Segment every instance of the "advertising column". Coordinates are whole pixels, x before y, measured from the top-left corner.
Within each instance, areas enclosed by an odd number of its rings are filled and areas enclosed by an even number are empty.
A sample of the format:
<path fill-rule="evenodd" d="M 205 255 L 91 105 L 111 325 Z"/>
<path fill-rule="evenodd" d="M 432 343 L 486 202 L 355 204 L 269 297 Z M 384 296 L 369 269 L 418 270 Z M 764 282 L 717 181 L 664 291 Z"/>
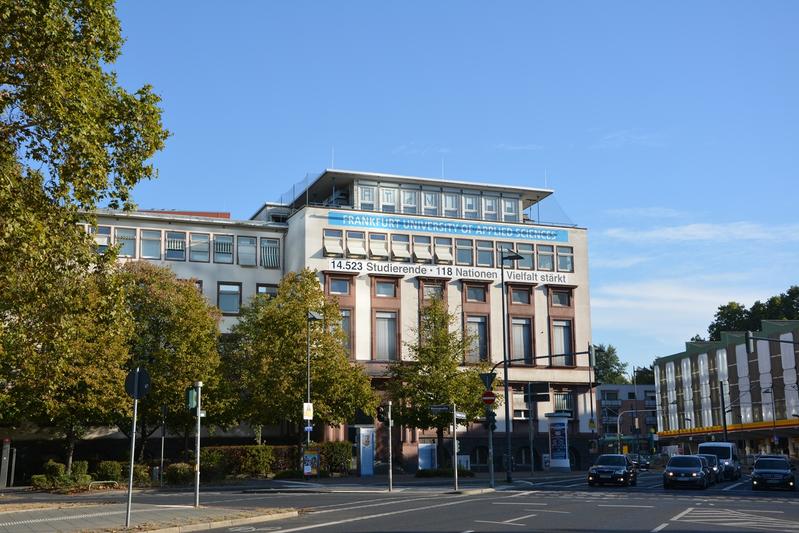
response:
<path fill-rule="evenodd" d="M 375 431 L 373 427 L 361 427 L 359 430 L 359 454 L 360 476 L 372 476 L 374 473 L 374 439 Z"/>
<path fill-rule="evenodd" d="M 568 437 L 567 433 L 568 423 L 568 416 L 558 416 L 555 414 L 547 414 L 549 421 L 550 466 L 551 471 L 570 472 L 570 464 L 568 450 Z"/>

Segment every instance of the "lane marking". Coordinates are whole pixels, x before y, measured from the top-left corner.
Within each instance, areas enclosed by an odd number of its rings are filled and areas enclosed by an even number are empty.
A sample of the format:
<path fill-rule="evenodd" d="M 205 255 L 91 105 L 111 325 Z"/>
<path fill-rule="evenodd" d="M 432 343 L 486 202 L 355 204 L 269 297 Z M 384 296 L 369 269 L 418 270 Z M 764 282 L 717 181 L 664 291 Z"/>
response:
<path fill-rule="evenodd" d="M 662 523 L 662 524 L 653 529 L 652 529 L 650 533 L 656 533 L 662 530 L 668 526 L 670 524 L 666 523 Z"/>
<path fill-rule="evenodd" d="M 477 523 L 495 524 L 502 525 L 508 525 L 522 527 L 526 527 L 526 525 L 524 524 L 510 523 L 495 521 L 477 520 L 474 521 Z M 288 530 L 286 531 L 290 531 L 292 530 Z"/>
<path fill-rule="evenodd" d="M 418 501 L 428 501 L 432 499 L 451 499 L 458 496 L 445 496 L 435 497 L 427 496 L 429 497 L 424 497 L 400 499 L 394 499 L 366 505 L 359 505 L 348 507 L 341 507 L 333 509 L 327 509 L 316 511 L 311 510 L 310 513 L 315 515 L 343 511 L 362 509 L 374 507 L 377 507 L 399 503 L 408 503 Z"/>
<path fill-rule="evenodd" d="M 677 521 L 684 516 L 690 513 L 693 509 L 692 507 L 689 507 L 682 512 L 677 515 L 676 515 L 669 520 L 671 521 Z"/>
<path fill-rule="evenodd" d="M 535 514 L 529 514 L 517 518 L 511 519 L 504 521 L 504 523 L 513 523 L 523 519 L 538 516 Z"/>
<path fill-rule="evenodd" d="M 635 505 L 613 504 L 599 504 L 596 506 L 601 507 L 609 507 L 632 508 L 654 508 L 654 506 L 650 505 Z"/>
<path fill-rule="evenodd" d="M 784 514 L 784 511 L 770 510 L 758 510 L 744 509 L 740 509 L 739 512 L 743 512 L 764 513 Z"/>
<path fill-rule="evenodd" d="M 729 491 L 739 486 L 744 484 L 744 482 L 742 481 L 729 486 L 722 489 L 722 491 Z"/>
<path fill-rule="evenodd" d="M 548 503 L 528 502 L 492 502 L 492 505 L 518 505 L 533 506 L 537 505 L 544 506 L 548 506 L 549 504 Z"/>

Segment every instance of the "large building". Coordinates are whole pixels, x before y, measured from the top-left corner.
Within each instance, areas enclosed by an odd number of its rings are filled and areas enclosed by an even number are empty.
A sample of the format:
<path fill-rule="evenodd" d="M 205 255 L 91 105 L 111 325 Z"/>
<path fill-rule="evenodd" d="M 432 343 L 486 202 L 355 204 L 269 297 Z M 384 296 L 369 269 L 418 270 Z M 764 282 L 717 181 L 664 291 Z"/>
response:
<path fill-rule="evenodd" d="M 599 427 L 601 450 L 610 453 L 652 453 L 654 449 L 654 434 L 657 428 L 656 406 L 657 405 L 655 384 L 603 384 L 595 388 L 598 416 L 601 423 Z"/>
<path fill-rule="evenodd" d="M 307 179 L 278 202 L 263 204 L 249 220 L 231 220 L 223 214 L 156 211 L 98 213 L 97 238 L 101 245 L 119 244 L 122 260 L 147 260 L 171 267 L 180 278 L 195 279 L 201 292 L 224 313 L 223 332 L 233 324 L 243 304 L 256 293 L 274 291 L 283 273 L 308 268 L 317 271 L 326 295 L 339 301 L 353 361 L 363 365 L 374 380 L 385 379 L 389 362 L 410 356 L 404 343 L 412 340 L 421 305 L 427 297 L 442 297 L 477 341 L 464 359 L 464 365 L 503 361 L 503 297 L 506 308 L 510 371 L 513 455 L 517 464 L 530 464 L 531 454 L 528 433 L 530 411 L 523 400 L 523 386 L 528 382 L 549 382 L 550 402 L 539 403 L 532 413 L 536 435 L 533 454 L 538 464 L 549 451 L 549 419 L 563 421 L 569 443 L 565 458 L 578 466 L 586 462 L 593 414 L 587 351 L 591 338 L 586 229 L 570 225 L 543 224 L 535 218 L 537 203 L 552 194 L 552 190 L 327 169 L 316 178 Z M 420 445 L 430 446 L 434 437 L 412 428 L 402 428 L 397 442 L 408 465 L 416 462 Z M 486 464 L 486 433 L 475 424 L 460 439 L 462 452 L 470 454 L 473 466 Z M 497 448 L 502 449 L 506 422 L 502 408 L 498 412 Z M 334 439 L 351 437 L 348 428 L 327 428 L 325 438 Z M 507 292 L 502 291 L 501 258 L 512 251 L 522 258 L 503 263 Z"/>

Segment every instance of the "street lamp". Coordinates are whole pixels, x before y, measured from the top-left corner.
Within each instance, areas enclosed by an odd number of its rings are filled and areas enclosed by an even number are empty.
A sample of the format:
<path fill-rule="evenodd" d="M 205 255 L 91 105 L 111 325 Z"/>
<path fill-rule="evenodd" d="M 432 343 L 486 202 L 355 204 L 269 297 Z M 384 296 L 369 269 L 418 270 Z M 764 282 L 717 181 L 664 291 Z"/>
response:
<path fill-rule="evenodd" d="M 510 404 L 508 374 L 508 346 L 507 323 L 506 300 L 506 285 L 504 275 L 505 261 L 512 261 L 524 259 L 521 255 L 503 248 L 500 254 L 501 282 L 502 296 L 503 356 L 503 376 L 504 386 L 506 430 L 506 481 L 511 484 L 512 480 L 511 467 L 512 449 L 511 439 L 512 421 L 510 410 Z"/>
<path fill-rule="evenodd" d="M 311 404 L 311 384 L 310 361 L 310 328 L 311 322 L 322 320 L 322 314 L 312 311 L 308 311 L 306 324 L 307 328 L 307 348 L 306 353 L 307 375 L 307 403 Z M 310 432 L 305 428 L 306 436 L 306 442 L 307 446 L 310 446 Z"/>

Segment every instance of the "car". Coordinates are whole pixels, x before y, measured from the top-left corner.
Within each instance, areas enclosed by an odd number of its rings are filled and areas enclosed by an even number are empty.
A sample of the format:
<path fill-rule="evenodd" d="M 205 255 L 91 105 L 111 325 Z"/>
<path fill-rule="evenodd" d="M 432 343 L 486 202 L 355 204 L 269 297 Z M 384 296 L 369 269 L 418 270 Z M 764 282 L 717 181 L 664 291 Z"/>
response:
<path fill-rule="evenodd" d="M 699 444 L 698 449 L 698 454 L 712 454 L 717 456 L 723 479 L 732 480 L 740 479 L 741 475 L 741 465 L 738 457 L 737 448 L 734 443 L 724 442 L 704 442 Z"/>
<path fill-rule="evenodd" d="M 650 466 L 650 462 L 645 456 L 638 454 L 628 454 L 628 456 L 636 465 L 639 470 L 649 470 Z"/>
<path fill-rule="evenodd" d="M 665 468 L 663 475 L 663 486 L 666 489 L 678 486 L 692 486 L 705 489 L 709 486 L 709 479 L 702 461 L 702 458 L 695 455 L 676 455 L 671 457 Z"/>
<path fill-rule="evenodd" d="M 637 483 L 637 469 L 630 458 L 622 454 L 603 454 L 598 457 L 593 466 L 589 468 L 587 481 L 589 486 L 600 485 L 607 483 L 618 484 L 625 486 L 635 486 Z"/>
<path fill-rule="evenodd" d="M 708 464 L 709 469 L 709 473 L 711 484 L 718 483 L 721 479 L 721 472 L 720 470 L 717 456 L 710 454 L 696 454 L 706 460 Z"/>
<path fill-rule="evenodd" d="M 760 456 L 755 461 L 751 476 L 752 490 L 758 490 L 776 488 L 782 488 L 790 490 L 796 490 L 796 483 L 794 473 L 794 469 L 790 463 L 785 457 L 779 456 Z"/>

